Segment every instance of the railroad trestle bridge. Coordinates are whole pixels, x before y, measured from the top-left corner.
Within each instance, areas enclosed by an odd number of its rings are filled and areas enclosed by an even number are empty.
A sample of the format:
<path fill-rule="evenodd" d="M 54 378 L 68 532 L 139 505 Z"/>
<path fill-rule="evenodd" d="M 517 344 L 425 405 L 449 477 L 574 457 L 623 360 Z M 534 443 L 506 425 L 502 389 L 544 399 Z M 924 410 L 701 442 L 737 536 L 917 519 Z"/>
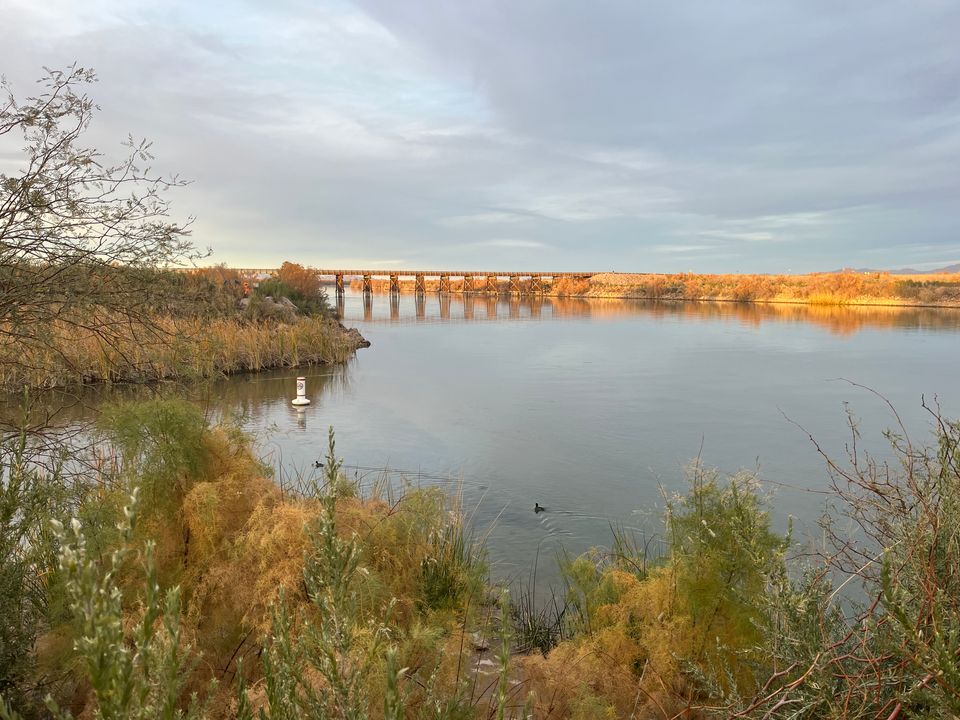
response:
<path fill-rule="evenodd" d="M 500 292 L 500 281 L 506 280 L 508 294 L 544 294 L 545 282 L 563 278 L 587 280 L 596 273 L 570 272 L 510 272 L 463 270 L 410 270 L 388 269 L 341 269 L 319 268 L 311 269 L 319 277 L 333 279 L 338 296 L 344 293 L 344 278 L 361 278 L 363 294 L 372 293 L 374 280 L 389 280 L 389 292 L 399 294 L 401 279 L 414 279 L 414 293 L 421 294 L 427 292 L 427 279 L 437 281 L 437 291 L 441 293 L 481 293 Z M 238 268 L 241 274 L 253 275 L 277 273 L 277 269 Z M 457 290 L 452 280 L 460 280 Z"/>

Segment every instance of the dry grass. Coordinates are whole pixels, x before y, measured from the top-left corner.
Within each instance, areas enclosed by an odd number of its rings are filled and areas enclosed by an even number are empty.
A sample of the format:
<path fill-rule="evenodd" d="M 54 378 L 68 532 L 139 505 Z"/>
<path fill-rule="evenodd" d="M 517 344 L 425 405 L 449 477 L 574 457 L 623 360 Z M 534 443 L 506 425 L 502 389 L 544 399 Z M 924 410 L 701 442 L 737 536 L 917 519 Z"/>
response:
<path fill-rule="evenodd" d="M 726 274 L 716 275 L 683 273 L 665 274 L 602 273 L 587 279 L 564 277 L 544 283 L 545 294 L 562 298 L 596 298 L 794 303 L 828 306 L 845 305 L 891 305 L 960 307 L 960 274 L 920 275 L 892 275 L 888 273 L 839 272 L 796 275 Z M 375 278 L 371 280 L 372 292 L 387 293 L 390 289 L 389 279 Z M 399 292 L 407 294 L 415 292 L 414 280 L 400 279 Z M 449 290 L 454 293 L 464 292 L 464 280 L 452 277 Z M 485 278 L 476 277 L 471 291 L 478 293 L 486 292 Z M 439 292 L 439 279 L 426 279 L 426 292 Z M 508 282 L 498 282 L 497 293 L 509 292 Z M 529 292 L 530 280 L 520 281 L 521 292 Z M 351 289 L 362 290 L 362 281 L 353 279 Z"/>
<path fill-rule="evenodd" d="M 309 364 L 344 362 L 357 349 L 356 336 L 348 335 L 336 321 L 317 317 L 302 317 L 291 323 L 243 321 L 239 318 L 168 318 L 159 320 L 157 332 L 142 326 L 126 324 L 110 328 L 109 335 L 72 324 L 49 327 L 47 346 L 25 348 L 7 336 L 0 344 L 0 389 L 17 390 L 23 387 L 48 388 L 107 382 L 145 382 L 175 379 L 193 380 L 224 374 Z"/>
<path fill-rule="evenodd" d="M 266 467 L 253 456 L 247 439 L 231 428 L 204 429 L 200 443 L 203 462 L 176 484 L 161 483 L 166 495 L 142 506 L 137 537 L 154 541 L 158 580 L 163 587 L 179 586 L 181 594 L 181 636 L 190 646 L 196 664 L 186 688 L 203 692 L 211 678 L 222 683 L 212 700 L 210 717 L 233 717 L 234 679 L 241 662 L 254 705 L 262 691 L 261 655 L 266 636 L 272 631 L 271 607 L 282 601 L 294 623 L 293 634 L 300 634 L 304 622 L 316 620 L 317 607 L 307 596 L 304 581 L 305 558 L 313 548 L 309 532 L 323 512 L 320 499 L 283 490 L 265 475 Z M 457 549 L 477 559 L 465 565 L 450 557 L 450 537 L 462 532 L 463 514 L 440 489 L 409 489 L 388 501 L 374 494 L 361 498 L 346 483 L 335 504 L 337 531 L 342 538 L 357 538 L 362 552 L 362 568 L 358 578 L 362 617 L 387 626 L 404 674 L 407 706 L 428 705 L 437 696 L 453 698 L 466 683 L 471 645 L 463 640 L 463 625 L 484 602 L 485 569 L 476 545 Z M 37 643 L 38 666 L 71 666 L 63 636 L 67 627 L 56 627 Z M 118 578 L 128 604 L 128 621 L 132 628 L 143 611 L 137 599 L 143 577 L 132 567 Z M 440 566 L 462 576 L 441 602 L 427 569 Z M 90 693 L 81 685 L 76 688 L 75 711 L 83 717 L 92 710 Z M 139 478 L 144 470 L 136 463 L 155 461 L 144 458 L 123 468 L 123 473 Z M 123 496 L 126 483 L 115 480 L 106 484 L 107 492 Z M 371 686 L 373 717 L 377 717 L 379 685 Z"/>
<path fill-rule="evenodd" d="M 841 272 L 800 275 L 770 275 L 634 274 L 606 273 L 593 276 L 589 281 L 561 280 L 555 285 L 554 293 L 563 296 L 635 298 L 686 300 L 717 300 L 747 302 L 788 302 L 823 305 L 864 304 L 960 306 L 960 275 L 893 275 L 886 273 Z"/>

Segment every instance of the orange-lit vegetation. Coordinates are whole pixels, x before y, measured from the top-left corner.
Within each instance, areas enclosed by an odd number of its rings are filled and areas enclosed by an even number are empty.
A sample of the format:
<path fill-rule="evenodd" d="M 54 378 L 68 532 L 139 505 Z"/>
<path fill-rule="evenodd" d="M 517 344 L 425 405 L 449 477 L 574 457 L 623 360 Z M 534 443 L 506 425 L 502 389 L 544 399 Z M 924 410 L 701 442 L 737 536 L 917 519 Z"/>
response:
<path fill-rule="evenodd" d="M 303 477 L 297 489 L 275 485 L 238 430 L 209 427 L 197 409 L 180 401 L 153 401 L 105 410 L 101 423 L 117 460 L 88 482 L 68 486 L 25 461 L 23 446 L 4 448 L 7 483 L 0 487 L 0 512 L 16 506 L 22 513 L 0 513 L 4 618 L 18 617 L 0 662 L 0 692 L 27 716 L 44 716 L 40 696 L 80 717 L 128 717 L 134 708 L 189 707 L 190 693 L 205 701 L 182 718 L 501 718 L 809 718 L 951 717 L 960 712 L 960 661 L 955 640 L 960 630 L 960 549 L 955 530 L 960 512 L 960 426 L 933 413 L 936 437 L 932 446 L 916 446 L 900 435 L 890 435 L 897 461 L 892 467 L 854 453 L 848 466 L 830 461 L 838 516 L 824 520 L 824 554 L 797 561 L 789 540 L 770 531 L 765 501 L 749 475 L 726 478 L 695 464 L 688 494 L 668 500 L 663 544 L 643 543 L 617 531 L 612 546 L 561 561 L 568 591 L 553 612 L 514 625 L 517 645 L 543 651 L 510 658 L 508 620 L 525 615 L 487 587 L 482 557 L 466 533 L 462 518 L 437 488 L 392 494 L 386 486 L 363 490 L 343 475 L 331 445 L 320 477 Z M 491 654 L 490 634 L 502 636 L 496 663 L 474 653 L 475 643 Z M 45 527 L 67 514 L 78 522 Z M 848 522 L 862 529 L 856 538 L 845 532 Z M 123 510 L 134 488 L 136 510 Z"/>
<path fill-rule="evenodd" d="M 841 272 L 803 275 L 763 275 L 631 274 L 606 273 L 593 276 L 589 281 L 562 279 L 555 284 L 553 293 L 568 296 L 609 297 L 627 297 L 655 299 L 790 302 L 831 305 L 847 304 L 960 305 L 960 275 L 901 276 L 884 273 Z"/>
<path fill-rule="evenodd" d="M 23 342 L 16 332 L 0 333 L 0 390 L 59 387 L 98 382 L 149 382 L 172 379 L 193 380 L 238 372 L 321 363 L 336 363 L 346 361 L 363 341 L 358 334 L 344 330 L 329 314 L 322 288 L 315 275 L 299 265 L 285 262 L 277 278 L 259 284 L 242 306 L 241 301 L 252 283 L 223 265 L 181 273 L 157 272 L 154 278 L 157 300 L 129 314 L 112 313 L 96 306 L 88 307 L 80 318 L 69 312 L 46 324 L 38 341 Z M 272 293 L 275 300 L 293 298 L 297 308 L 267 302 L 265 295 Z M 124 269 L 117 269 L 116 282 L 122 282 Z"/>
<path fill-rule="evenodd" d="M 84 543 L 93 556 L 121 547 L 135 555 L 149 543 L 153 581 L 163 588 L 178 587 L 175 613 L 157 628 L 157 642 L 178 644 L 182 675 L 173 701 L 194 691 L 206 696 L 211 717 L 237 717 L 237 679 L 245 683 L 244 697 L 255 713 L 263 709 L 269 717 L 280 717 L 278 703 L 294 701 L 277 697 L 268 674 L 284 661 L 277 643 L 292 643 L 299 658 L 290 691 L 301 694 L 333 692 L 322 660 L 312 652 L 335 652 L 338 678 L 363 681 L 342 699 L 363 715 L 320 714 L 313 717 L 367 717 L 368 707 L 383 708 L 387 674 L 404 667 L 403 703 L 408 709 L 427 708 L 439 697 L 469 713 L 475 707 L 470 642 L 464 640 L 464 627 L 475 631 L 490 613 L 482 554 L 467 536 L 457 507 L 439 488 L 396 492 L 377 486 L 366 492 L 340 474 L 332 446 L 323 475 L 301 478 L 300 489 L 280 488 L 250 450 L 247 439 L 230 427 L 209 428 L 196 408 L 182 401 L 153 401 L 106 409 L 101 423 L 118 457 L 114 472 L 98 478 L 79 501 Z M 113 578 L 122 600 L 112 615 L 105 608 L 92 626 L 60 604 L 58 593 L 81 597 L 86 590 L 62 587 L 85 579 L 41 553 L 34 571 L 47 573 L 48 616 L 36 629 L 38 636 L 32 655 L 15 659 L 23 668 L 0 667 L 0 684 L 12 669 L 21 679 L 20 710 L 41 712 L 36 692 L 48 693 L 77 717 L 91 716 L 106 701 L 90 663 L 117 660 L 86 655 L 80 638 L 97 634 L 115 619 L 132 634 L 149 610 L 139 563 L 124 561 Z M 138 495 L 135 528 L 128 537 L 116 532 L 133 487 Z M 321 638 L 331 614 L 338 615 L 337 633 L 346 634 L 350 646 L 333 648 L 336 638 Z M 317 599 L 338 582 L 345 595 L 332 607 Z M 21 677 L 26 669 L 58 668 L 55 678 Z M 396 670 L 386 664 L 384 641 L 391 647 Z M 337 705 L 313 698 L 313 709 Z M 325 563 L 338 557 L 346 564 L 330 568 Z M 49 542 L 42 532 L 33 542 Z"/>
<path fill-rule="evenodd" d="M 839 272 L 802 275 L 738 275 L 602 273 L 587 279 L 564 277 L 543 283 L 545 294 L 558 297 L 629 298 L 663 300 L 700 300 L 798 303 L 816 305 L 886 305 L 960 306 L 960 275 L 893 275 L 886 273 Z M 390 291 L 390 280 L 383 278 L 372 278 L 371 289 L 378 294 Z M 399 291 L 408 295 L 416 290 L 414 280 L 400 278 Z M 484 277 L 473 279 L 472 291 L 479 294 L 488 293 Z M 450 278 L 450 291 L 456 293 L 464 292 L 463 278 Z M 439 279 L 427 277 L 424 290 L 431 292 L 439 291 Z M 499 280 L 496 293 L 510 292 L 508 281 Z M 349 283 L 352 290 L 362 290 L 362 280 L 355 278 Z M 529 292 L 530 280 L 521 280 L 521 292 Z"/>
<path fill-rule="evenodd" d="M 544 656 L 531 655 L 521 663 L 537 696 L 540 717 L 634 717 L 653 718 L 692 717 L 691 708 L 708 700 L 703 691 L 713 683 L 721 694 L 750 693 L 766 671 L 762 649 L 763 592 L 782 569 L 787 540 L 770 533 L 766 513 L 748 475 L 725 480 L 695 465 L 689 495 L 670 500 L 665 526 L 669 540 L 665 558 L 649 557 L 621 535 L 610 553 L 595 551 L 563 563 L 568 589 L 565 623 L 569 637 Z"/>
<path fill-rule="evenodd" d="M 567 605 L 552 622 L 561 641 L 544 655 L 531 655 L 522 661 L 523 674 L 537 697 L 536 717 L 677 719 L 682 718 L 844 718 L 954 717 L 960 709 L 960 658 L 955 639 L 960 629 L 960 547 L 954 531 L 960 514 L 960 423 L 947 421 L 931 409 L 937 432 L 932 445 L 914 445 L 900 429 L 889 435 L 897 461 L 889 465 L 852 449 L 848 465 L 828 459 L 837 513 L 824 519 L 822 552 L 804 561 L 789 558 L 790 541 L 769 532 L 766 511 L 748 476 L 722 479 L 695 466 L 690 493 L 667 504 L 665 549 L 658 552 L 618 531 L 611 548 L 566 561 Z"/>
<path fill-rule="evenodd" d="M 0 389 L 15 390 L 23 387 L 46 388 L 105 382 L 152 382 L 162 380 L 198 380 L 224 374 L 314 364 L 344 362 L 358 349 L 359 335 L 345 332 L 335 320 L 321 317 L 300 317 L 291 322 L 245 322 L 232 318 L 166 318 L 156 318 L 150 326 L 119 325 L 108 340 L 93 330 L 71 325 L 50 325 L 48 345 L 25 353 L 9 338 L 0 342 Z"/>

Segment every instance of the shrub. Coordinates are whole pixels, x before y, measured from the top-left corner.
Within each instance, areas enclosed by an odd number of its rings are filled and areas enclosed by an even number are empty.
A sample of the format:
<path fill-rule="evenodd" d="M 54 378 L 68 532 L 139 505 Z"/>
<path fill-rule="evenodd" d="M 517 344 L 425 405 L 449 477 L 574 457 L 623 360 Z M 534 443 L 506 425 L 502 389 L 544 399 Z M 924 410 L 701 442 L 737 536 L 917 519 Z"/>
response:
<path fill-rule="evenodd" d="M 762 638 L 756 624 L 763 618 L 765 590 L 781 573 L 787 540 L 770 532 L 768 514 L 751 478 L 743 474 L 725 479 L 695 464 L 690 473 L 691 487 L 686 496 L 671 498 L 665 520 L 670 548 L 661 563 L 651 563 L 637 543 L 626 547 L 622 537 L 615 543 L 616 551 L 608 554 L 595 551 L 562 564 L 568 587 L 567 614 L 571 639 L 563 641 L 545 658 L 528 658 L 523 664 L 541 698 L 551 697 L 558 715 L 588 713 L 583 717 L 626 716 L 640 708 L 655 714 L 661 708 L 689 709 L 705 700 L 753 690 L 757 681 L 757 667 L 764 668 L 764 657 L 757 649 Z"/>
<path fill-rule="evenodd" d="M 933 445 L 914 445 L 902 428 L 888 435 L 895 458 L 888 464 L 859 451 L 859 430 L 852 420 L 853 443 L 848 465 L 827 458 L 841 515 L 860 531 L 854 536 L 828 518 L 824 528 L 828 543 L 823 563 L 795 582 L 783 582 L 772 596 L 764 650 L 776 669 L 758 696 L 740 706 L 738 717 L 841 717 L 853 720 L 880 717 L 953 717 L 960 713 L 960 538 L 960 423 L 945 420 L 936 409 L 930 411 L 937 433 Z M 834 589 L 828 580 L 830 573 L 846 580 Z"/>

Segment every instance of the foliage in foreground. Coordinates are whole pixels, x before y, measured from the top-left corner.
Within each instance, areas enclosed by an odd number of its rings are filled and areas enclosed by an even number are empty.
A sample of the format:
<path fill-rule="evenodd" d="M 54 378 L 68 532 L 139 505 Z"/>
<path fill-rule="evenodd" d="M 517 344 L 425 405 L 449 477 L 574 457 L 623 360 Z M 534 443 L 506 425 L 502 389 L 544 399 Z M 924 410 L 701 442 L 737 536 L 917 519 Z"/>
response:
<path fill-rule="evenodd" d="M 960 717 L 960 424 L 931 413 L 938 431 L 933 446 L 913 444 L 904 432 L 889 435 L 896 460 L 882 463 L 854 449 L 847 464 L 827 459 L 833 481 L 834 506 L 823 522 L 827 543 L 818 561 L 786 561 L 787 539 L 771 535 L 763 503 L 744 476 L 722 480 L 695 467 L 690 493 L 669 504 L 666 524 L 668 548 L 663 557 L 649 557 L 642 546 L 608 553 L 595 552 L 564 562 L 569 594 L 563 620 L 565 638 L 545 655 L 526 658 L 522 666 L 536 692 L 538 717 L 743 718 L 842 718 L 846 719 Z"/>
<path fill-rule="evenodd" d="M 749 476 L 724 477 L 695 465 L 688 494 L 668 501 L 664 548 L 655 554 L 619 533 L 612 550 L 563 560 L 568 590 L 552 636 L 538 636 L 540 652 L 513 661 L 508 600 L 491 601 L 481 560 L 439 490 L 409 490 L 396 502 L 363 492 L 342 476 L 331 438 L 322 476 L 307 479 L 305 495 L 283 495 L 235 429 L 209 427 L 190 404 L 157 401 L 104 412 L 103 429 L 118 454 L 119 472 L 72 491 L 33 470 L 22 443 L 5 454 L 0 519 L 5 645 L 0 661 L 4 717 L 83 716 L 99 717 L 376 718 L 567 717 L 578 718 L 865 718 L 952 717 L 960 715 L 960 546 L 960 424 L 935 417 L 938 438 L 933 446 L 915 445 L 902 433 L 889 435 L 898 461 L 890 466 L 855 453 L 848 464 L 829 461 L 837 504 L 823 531 L 831 540 L 820 563 L 787 561 L 788 538 L 770 532 L 765 502 Z M 502 636 L 494 672 L 482 672 L 466 638 L 474 630 Z M 862 530 L 853 540 L 838 522 L 844 518 Z M 73 522 L 38 522 L 58 516 Z"/>
<path fill-rule="evenodd" d="M 43 613 L 43 602 L 30 629 L 36 645 L 25 639 L 7 667 L 28 669 L 9 675 L 4 697 L 25 717 L 44 716 L 55 703 L 75 716 L 123 717 L 134 701 L 166 718 L 174 711 L 220 717 L 259 715 L 266 717 L 396 717 L 396 707 L 432 709 L 425 717 L 465 717 L 475 715 L 465 626 L 490 613 L 482 554 L 470 543 L 449 544 L 461 521 L 439 490 L 408 490 L 395 502 L 368 495 L 342 477 L 331 444 L 324 477 L 305 483 L 314 490 L 303 495 L 284 495 L 253 456 L 246 439 L 234 429 L 208 427 L 195 407 L 181 401 L 155 401 L 104 412 L 103 430 L 118 454 L 118 474 L 95 479 L 94 492 L 63 509 L 64 522 L 53 539 L 60 559 L 52 567 L 29 557 L 4 557 L 3 572 L 16 571 L 11 596 L 26 596 L 39 575 L 63 597 L 59 612 Z M 57 667 L 56 678 L 29 670 L 28 660 L 38 667 Z M 436 576 L 454 579 L 445 584 L 448 595 L 438 594 Z M 135 516 L 127 499 L 134 489 L 140 499 Z M 17 534 L 4 526 L 4 541 Z"/>

